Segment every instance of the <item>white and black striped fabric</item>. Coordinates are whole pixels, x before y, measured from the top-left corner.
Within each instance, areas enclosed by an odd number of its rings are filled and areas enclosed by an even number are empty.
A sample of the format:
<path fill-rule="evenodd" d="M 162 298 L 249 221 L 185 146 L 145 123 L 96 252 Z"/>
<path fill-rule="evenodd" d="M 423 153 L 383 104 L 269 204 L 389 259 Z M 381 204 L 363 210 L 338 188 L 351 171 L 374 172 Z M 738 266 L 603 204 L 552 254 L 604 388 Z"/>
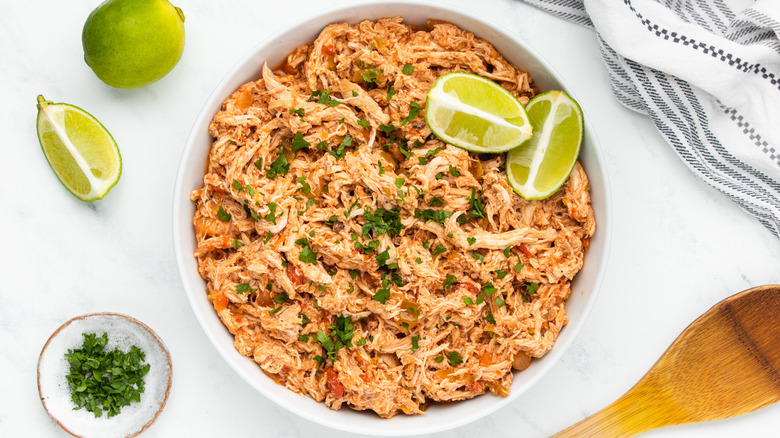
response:
<path fill-rule="evenodd" d="M 691 170 L 754 216 L 776 236 L 780 238 L 780 0 L 525 0 L 530 4 L 576 23 L 593 28 L 598 33 L 602 55 L 609 72 L 614 94 L 625 106 L 649 116 L 663 136 Z"/>

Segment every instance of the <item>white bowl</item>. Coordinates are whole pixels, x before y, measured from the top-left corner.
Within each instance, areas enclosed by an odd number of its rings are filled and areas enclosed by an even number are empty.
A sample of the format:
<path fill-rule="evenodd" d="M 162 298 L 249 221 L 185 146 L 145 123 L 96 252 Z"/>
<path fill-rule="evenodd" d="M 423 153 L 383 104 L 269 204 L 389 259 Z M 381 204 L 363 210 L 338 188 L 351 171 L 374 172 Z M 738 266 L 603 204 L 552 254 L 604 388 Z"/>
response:
<path fill-rule="evenodd" d="M 585 136 L 580 158 L 590 180 L 592 201 L 597 223 L 597 231 L 591 242 L 583 270 L 575 278 L 572 296 L 567 305 L 570 322 L 562 331 L 553 349 L 523 372 L 516 374 L 508 397 L 499 397 L 487 394 L 470 400 L 446 404 L 433 404 L 424 415 L 416 416 L 399 415 L 391 419 L 381 419 L 372 413 L 354 411 L 346 407 L 334 412 L 323 404 L 288 390 L 269 379 L 251 359 L 240 355 L 233 346 L 234 339 L 218 318 L 205 293 L 205 283 L 198 274 L 196 261 L 192 255 L 196 247 L 193 225 L 194 203 L 189 200 L 189 191 L 202 187 L 202 179 L 209 148 L 213 140 L 207 130 L 209 123 L 226 98 L 242 84 L 259 78 L 264 60 L 273 66 L 297 46 L 314 40 L 326 25 L 336 22 L 356 23 L 363 20 L 401 15 L 405 22 L 425 28 L 427 19 L 432 18 L 451 22 L 490 42 L 512 63 L 529 72 L 542 90 L 559 89 L 570 92 L 565 83 L 532 48 L 513 34 L 478 16 L 443 5 L 416 1 L 388 1 L 379 3 L 346 5 L 320 13 L 274 34 L 258 45 L 239 61 L 216 88 L 202 109 L 192 129 L 182 156 L 175 186 L 173 215 L 174 241 L 178 265 L 184 288 L 195 315 L 214 346 L 229 364 L 247 383 L 281 406 L 312 421 L 337 429 L 368 435 L 398 436 L 436 432 L 460 426 L 483 417 L 512 402 L 543 376 L 562 355 L 582 326 L 594 303 L 605 269 L 611 234 L 611 196 L 606 170 L 596 137 L 586 115 Z"/>

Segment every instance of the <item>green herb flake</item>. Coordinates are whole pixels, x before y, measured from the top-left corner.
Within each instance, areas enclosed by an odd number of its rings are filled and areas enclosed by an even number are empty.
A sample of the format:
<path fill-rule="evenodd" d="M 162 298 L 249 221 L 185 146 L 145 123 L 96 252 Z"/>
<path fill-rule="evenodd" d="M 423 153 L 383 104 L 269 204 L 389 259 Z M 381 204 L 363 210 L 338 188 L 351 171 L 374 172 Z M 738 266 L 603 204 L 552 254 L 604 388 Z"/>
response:
<path fill-rule="evenodd" d="M 520 273 L 524 265 L 524 263 L 523 262 L 519 262 L 515 264 L 514 269 L 517 273 Z"/>
<path fill-rule="evenodd" d="M 415 102 L 411 102 L 410 104 L 410 108 L 408 116 L 400 121 L 400 122 L 402 126 L 407 124 L 416 118 L 419 114 L 422 109 L 422 108 L 419 104 Z"/>
<path fill-rule="evenodd" d="M 281 175 L 282 176 L 287 174 L 290 166 L 284 154 L 280 152 L 279 155 L 266 172 L 266 177 L 270 179 L 274 179 Z M 262 171 L 262 165 L 257 167 Z M 257 161 L 255 164 L 257 165 Z"/>
<path fill-rule="evenodd" d="M 457 279 L 458 278 L 451 274 L 447 274 L 445 279 L 443 282 L 443 288 L 446 290 L 450 288 L 457 280 Z"/>
<path fill-rule="evenodd" d="M 393 125 L 387 124 L 381 124 L 383 125 L 379 125 L 379 129 L 385 133 L 385 134 L 389 134 L 395 130 L 395 128 Z"/>
<path fill-rule="evenodd" d="M 359 95 L 359 93 L 358 92 L 353 90 L 352 92 L 352 96 L 354 97 L 358 97 Z"/>
<path fill-rule="evenodd" d="M 496 275 L 498 279 L 502 279 L 507 275 L 507 271 L 501 270 L 496 270 Z"/>
<path fill-rule="evenodd" d="M 220 206 L 217 212 L 217 216 L 221 221 L 225 222 L 229 222 L 231 219 L 231 215 L 224 210 L 222 206 Z"/>
<path fill-rule="evenodd" d="M 455 366 L 462 364 L 463 362 L 461 355 L 457 352 L 454 351 L 449 353 L 448 358 L 450 365 Z"/>
<path fill-rule="evenodd" d="M 231 246 L 235 249 L 245 246 L 245 244 L 239 240 L 234 238 L 231 244 Z"/>
<path fill-rule="evenodd" d="M 439 356 L 434 359 L 434 360 L 436 363 L 440 363 L 444 360 L 444 356 Z"/>
<path fill-rule="evenodd" d="M 464 297 L 463 300 L 466 305 L 473 305 L 474 303 L 472 299 L 468 297 Z"/>
<path fill-rule="evenodd" d="M 434 249 L 435 250 L 431 251 L 432 256 L 435 256 L 440 254 L 446 252 L 447 248 L 441 245 L 437 245 Z"/>
<path fill-rule="evenodd" d="M 532 282 L 527 285 L 526 286 L 526 291 L 528 295 L 532 295 L 536 294 L 540 286 L 540 284 L 535 282 Z"/>
<path fill-rule="evenodd" d="M 415 262 L 418 264 L 422 264 L 423 262 L 421 258 L 420 257 L 416 257 L 418 258 L 415 258 Z"/>
<path fill-rule="evenodd" d="M 233 188 L 239 193 L 244 189 L 243 185 L 237 180 L 234 179 L 232 183 Z"/>
<path fill-rule="evenodd" d="M 390 102 L 392 98 L 396 93 L 396 90 L 392 87 L 390 87 L 387 92 L 387 102 Z"/>
<path fill-rule="evenodd" d="M 505 303 L 504 299 L 500 296 L 499 296 L 495 298 L 494 304 L 499 308 L 504 306 L 505 304 Z"/>
<path fill-rule="evenodd" d="M 405 64 L 404 65 L 402 69 L 402 73 L 406 75 L 412 75 L 415 67 L 413 65 Z"/>
<path fill-rule="evenodd" d="M 305 263 L 313 264 L 317 264 L 317 253 L 312 250 L 309 246 L 304 247 L 299 255 L 299 260 Z"/>
<path fill-rule="evenodd" d="M 295 115 L 297 114 L 303 121 L 303 116 L 305 115 L 304 110 L 303 108 L 292 108 L 288 111 L 291 115 Z"/>
<path fill-rule="evenodd" d="M 456 177 L 460 176 L 460 173 L 458 169 L 452 165 L 449 165 L 449 170 L 452 176 Z"/>
<path fill-rule="evenodd" d="M 316 90 L 311 93 L 310 99 L 314 99 L 319 103 L 328 105 L 332 107 L 339 106 L 340 102 L 330 97 L 331 89 L 325 89 L 321 90 Z"/>
<path fill-rule="evenodd" d="M 273 317 L 277 313 L 282 309 L 282 306 L 279 306 L 269 311 L 268 312 L 269 315 Z"/>
<path fill-rule="evenodd" d="M 370 126 L 370 124 L 367 120 L 363 119 L 359 119 L 357 122 L 359 126 L 366 128 Z"/>
<path fill-rule="evenodd" d="M 377 301 L 383 304 L 385 304 L 387 300 L 390 296 L 390 290 L 385 288 L 381 288 L 383 289 L 379 289 L 372 297 L 372 300 Z"/>
<path fill-rule="evenodd" d="M 279 304 L 286 302 L 289 298 L 288 294 L 285 292 L 283 292 L 271 298 L 272 301 Z M 268 286 L 271 286 L 270 282 Z"/>
<path fill-rule="evenodd" d="M 258 290 L 251 287 L 250 284 L 246 283 L 241 283 L 236 286 L 235 291 L 237 294 L 252 293 L 256 292 Z"/>
<path fill-rule="evenodd" d="M 496 322 L 494 315 L 490 314 L 484 317 L 484 318 L 488 323 L 493 324 L 494 324 L 495 326 Z"/>
<path fill-rule="evenodd" d="M 503 251 L 503 255 L 504 254 L 506 258 L 510 258 L 511 256 L 511 248 L 512 250 L 513 246 L 508 246 L 510 247 L 506 247 Z"/>
<path fill-rule="evenodd" d="M 414 352 L 418 349 L 419 349 L 419 336 L 412 336 L 411 341 L 412 345 L 411 347 L 411 351 Z"/>
<path fill-rule="evenodd" d="M 292 143 L 292 151 L 296 151 L 302 149 L 308 148 L 312 145 L 303 138 L 303 134 L 300 132 L 296 132 L 293 138 Z"/>
<path fill-rule="evenodd" d="M 402 177 L 396 177 L 394 183 L 395 181 L 395 185 L 397 188 L 401 188 L 403 185 L 405 181 L 406 180 Z"/>
<path fill-rule="evenodd" d="M 305 194 L 309 194 L 311 193 L 311 189 L 310 185 L 306 182 L 306 177 L 298 177 L 297 176 L 296 181 L 301 184 L 301 188 L 298 190 L 300 190 Z"/>
<path fill-rule="evenodd" d="M 476 243 L 476 238 L 472 236 L 467 238 L 467 241 L 469 245 L 474 245 L 472 244 Z"/>
<path fill-rule="evenodd" d="M 473 258 L 481 262 L 485 262 L 484 261 L 485 256 L 484 255 L 480 253 L 475 251 L 471 251 L 471 254 Z"/>

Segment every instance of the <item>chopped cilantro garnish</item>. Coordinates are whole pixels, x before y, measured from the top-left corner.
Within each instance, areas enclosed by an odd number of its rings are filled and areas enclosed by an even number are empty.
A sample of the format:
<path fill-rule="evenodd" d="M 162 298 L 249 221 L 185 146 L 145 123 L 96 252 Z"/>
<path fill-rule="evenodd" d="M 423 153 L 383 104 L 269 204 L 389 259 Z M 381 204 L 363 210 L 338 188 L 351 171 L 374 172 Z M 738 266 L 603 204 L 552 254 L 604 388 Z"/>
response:
<path fill-rule="evenodd" d="M 286 302 L 289 298 L 288 294 L 286 292 L 282 292 L 278 295 L 274 296 L 271 300 L 276 303 L 280 304 Z M 270 282 L 268 286 L 271 286 Z"/>
<path fill-rule="evenodd" d="M 308 317 L 305 313 L 299 312 L 298 315 L 299 316 L 301 320 L 300 324 L 303 326 L 304 326 L 310 321 Z"/>
<path fill-rule="evenodd" d="M 415 218 L 422 219 L 427 222 L 428 221 L 433 221 L 437 223 L 441 226 L 443 226 L 446 219 L 452 216 L 453 212 L 445 210 L 424 209 L 426 210 L 415 210 L 414 215 Z"/>
<path fill-rule="evenodd" d="M 234 238 L 231 245 L 234 249 L 236 249 L 240 247 L 245 246 L 245 244 L 239 240 Z"/>
<path fill-rule="evenodd" d="M 317 262 L 317 253 L 312 250 L 308 245 L 301 250 L 301 252 L 299 255 L 299 260 L 305 263 L 316 264 Z"/>
<path fill-rule="evenodd" d="M 396 90 L 392 87 L 390 87 L 387 92 L 387 101 L 389 102 L 396 93 Z"/>
<path fill-rule="evenodd" d="M 449 353 L 448 360 L 450 364 L 450 365 L 454 366 L 462 364 L 463 362 L 461 355 L 457 352 L 454 351 Z"/>
<path fill-rule="evenodd" d="M 456 176 L 454 177 L 460 176 L 460 173 L 458 169 L 452 165 L 449 165 L 449 170 L 452 176 Z"/>
<path fill-rule="evenodd" d="M 506 247 L 503 251 L 503 255 L 504 254 L 506 258 L 510 258 L 511 256 L 511 248 L 512 250 L 513 246 L 508 246 L 510 247 Z"/>
<path fill-rule="evenodd" d="M 402 69 L 402 73 L 406 75 L 412 75 L 413 71 L 414 71 L 414 67 L 413 65 L 405 64 L 404 65 Z"/>
<path fill-rule="evenodd" d="M 244 189 L 243 185 L 238 181 L 234 179 L 232 185 L 235 190 L 239 193 Z"/>
<path fill-rule="evenodd" d="M 366 128 L 370 126 L 370 124 L 367 120 L 363 119 L 359 119 L 357 122 L 359 126 Z"/>
<path fill-rule="evenodd" d="M 482 199 L 481 197 L 476 197 L 476 189 L 472 187 L 471 195 L 468 199 L 470 203 L 472 209 L 468 216 L 469 219 L 476 218 L 485 218 L 486 214 L 484 210 Z"/>
<path fill-rule="evenodd" d="M 440 363 L 444 360 L 444 356 L 439 356 L 434 359 L 435 362 Z"/>
<path fill-rule="evenodd" d="M 419 349 L 419 336 L 413 336 L 411 339 L 412 346 L 411 347 L 411 351 L 414 352 L 418 349 Z"/>
<path fill-rule="evenodd" d="M 377 162 L 379 167 L 378 174 L 381 175 L 385 173 L 386 171 L 384 168 L 383 164 L 382 164 L 381 160 L 378 160 Z"/>
<path fill-rule="evenodd" d="M 250 284 L 246 283 L 241 283 L 236 286 L 235 291 L 237 294 L 252 293 L 256 292 L 258 290 L 251 287 Z"/>
<path fill-rule="evenodd" d="M 503 279 L 507 274 L 507 272 L 503 270 L 496 270 L 496 275 L 498 279 Z"/>
<path fill-rule="evenodd" d="M 421 258 L 420 257 L 416 257 L 418 258 L 415 258 L 415 262 L 418 264 L 422 264 L 423 262 Z"/>
<path fill-rule="evenodd" d="M 405 125 L 415 119 L 419 114 L 422 108 L 419 104 L 415 102 L 411 102 L 410 104 L 410 108 L 408 116 L 400 121 L 401 125 Z"/>
<path fill-rule="evenodd" d="M 222 206 L 220 206 L 217 212 L 217 215 L 220 220 L 224 222 L 229 222 L 231 218 L 231 215 L 224 210 Z"/>
<path fill-rule="evenodd" d="M 65 377 L 71 390 L 71 399 L 75 406 L 74 411 L 83 408 L 100 418 L 105 410 L 110 418 L 120 413 L 122 408 L 140 400 L 145 388 L 144 378 L 150 370 L 150 364 L 144 364 L 146 354 L 134 344 L 127 353 L 115 348 L 109 352 L 104 350 L 108 342 L 108 336 L 105 332 L 99 337 L 94 333 L 83 333 L 84 340 L 81 348 L 69 349 L 64 355 L 69 365 L 68 373 Z"/>
<path fill-rule="evenodd" d="M 475 251 L 471 251 L 471 254 L 473 258 L 479 261 L 484 262 L 485 255 L 484 257 L 484 255 L 480 253 Z"/>
<path fill-rule="evenodd" d="M 495 326 L 496 322 L 494 315 L 490 314 L 484 317 L 484 318 L 488 323 L 493 324 L 494 324 Z"/>
<path fill-rule="evenodd" d="M 307 194 L 311 193 L 311 189 L 310 185 L 306 182 L 306 177 L 297 177 L 296 180 L 302 186 L 300 190 L 305 194 Z"/>
<path fill-rule="evenodd" d="M 385 266 L 387 261 L 388 259 L 389 261 L 389 249 L 390 248 L 386 249 L 382 252 L 377 254 L 376 257 L 377 262 L 380 267 Z"/>
<path fill-rule="evenodd" d="M 398 177 L 396 178 L 395 179 L 395 185 L 397 188 L 401 188 L 403 185 L 405 181 L 406 180 L 402 177 Z"/>
<path fill-rule="evenodd" d="M 296 151 L 301 149 L 308 148 L 312 145 L 303 138 L 303 134 L 300 132 L 296 132 L 293 138 L 292 143 L 292 151 Z"/>
<path fill-rule="evenodd" d="M 278 312 L 282 309 L 282 306 L 279 306 L 269 311 L 268 312 L 269 315 L 273 317 Z"/>
<path fill-rule="evenodd" d="M 443 205 L 443 201 L 440 197 L 436 196 L 432 196 L 432 198 L 430 202 L 429 203 L 430 206 L 434 207 Z"/>
<path fill-rule="evenodd" d="M 447 250 L 446 247 L 445 247 L 441 245 L 437 245 L 433 251 L 431 251 L 432 256 L 435 256 L 439 254 L 443 253 Z"/>
<path fill-rule="evenodd" d="M 497 307 L 502 307 L 506 304 L 505 303 L 504 299 L 500 296 L 497 296 L 494 303 Z"/>
<path fill-rule="evenodd" d="M 379 129 L 385 133 L 385 134 L 389 134 L 394 131 L 395 127 L 393 125 L 385 124 L 381 124 L 383 125 L 379 125 Z"/>
<path fill-rule="evenodd" d="M 289 111 L 290 114 L 293 115 L 297 114 L 302 119 L 305 114 L 303 108 L 291 108 Z"/>
<path fill-rule="evenodd" d="M 266 172 L 266 177 L 270 179 L 274 179 L 281 175 L 287 175 L 290 166 L 284 154 L 280 152 L 276 160 L 271 164 L 269 168 Z M 262 164 L 258 166 L 262 171 Z M 255 164 L 257 165 L 257 161 Z"/>
<path fill-rule="evenodd" d="M 385 304 L 387 300 L 390 296 L 390 290 L 386 288 L 381 288 L 383 289 L 379 289 L 372 297 L 372 300 L 380 302 L 380 303 Z"/>
<path fill-rule="evenodd" d="M 319 103 L 328 105 L 332 107 L 339 106 L 340 102 L 330 97 L 331 89 L 325 89 L 321 90 L 316 90 L 311 93 L 310 99 L 315 99 Z"/>
<path fill-rule="evenodd" d="M 498 289 L 494 286 L 492 282 L 489 282 L 481 287 L 481 291 L 488 297 L 497 292 Z"/>
<path fill-rule="evenodd" d="M 353 90 L 352 92 L 352 96 L 354 97 L 358 97 L 359 95 L 359 93 L 357 91 Z"/>
<path fill-rule="evenodd" d="M 390 210 L 379 208 L 372 211 L 368 209 L 364 212 L 363 216 L 367 222 L 362 226 L 362 232 L 364 237 L 369 237 L 373 229 L 373 236 L 377 237 L 383 234 L 387 234 L 391 237 L 398 235 L 402 229 L 402 225 L 400 221 L 400 208 L 396 207 Z"/>
<path fill-rule="evenodd" d="M 443 288 L 446 290 L 450 288 L 457 280 L 455 276 L 451 274 L 447 274 L 445 279 L 443 282 Z"/>
<path fill-rule="evenodd" d="M 245 188 L 247 192 L 250 196 L 254 196 L 255 194 L 255 192 L 251 185 L 246 184 Z"/>
<path fill-rule="evenodd" d="M 540 286 L 539 283 L 533 282 L 532 282 L 527 285 L 526 286 L 526 291 L 528 295 L 532 295 L 536 293 Z"/>
<path fill-rule="evenodd" d="M 520 273 L 524 265 L 524 263 L 520 261 L 519 262 L 515 264 L 514 269 L 517 273 Z"/>
<path fill-rule="evenodd" d="M 466 305 L 473 305 L 474 303 L 472 299 L 468 297 L 464 297 L 463 300 Z"/>

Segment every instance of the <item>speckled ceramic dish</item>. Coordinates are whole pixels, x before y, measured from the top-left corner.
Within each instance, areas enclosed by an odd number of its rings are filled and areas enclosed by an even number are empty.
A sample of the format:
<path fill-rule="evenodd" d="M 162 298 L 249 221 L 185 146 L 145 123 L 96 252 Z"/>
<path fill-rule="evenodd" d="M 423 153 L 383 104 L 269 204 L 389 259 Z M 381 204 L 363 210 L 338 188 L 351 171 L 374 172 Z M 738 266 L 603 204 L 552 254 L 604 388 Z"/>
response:
<path fill-rule="evenodd" d="M 126 315 L 111 313 L 96 313 L 76 317 L 66 322 L 53 333 L 42 349 L 38 365 L 38 387 L 41 401 L 49 416 L 67 432 L 74 436 L 88 438 L 116 438 L 135 437 L 151 426 L 164 408 L 171 388 L 172 372 L 170 354 L 160 339 L 148 326 Z M 94 333 L 99 336 L 104 332 L 108 334 L 108 342 L 105 349 L 127 351 L 134 344 L 146 354 L 145 363 L 150 364 L 150 370 L 144 378 L 145 388 L 140 401 L 122 408 L 120 413 L 110 418 L 105 414 L 98 418 L 84 409 L 75 410 L 66 378 L 70 368 L 64 353 L 82 347 L 84 333 Z"/>
<path fill-rule="evenodd" d="M 516 373 L 509 397 L 499 397 L 488 394 L 461 402 L 431 405 L 424 415 L 414 416 L 399 415 L 387 421 L 372 413 L 355 411 L 345 407 L 338 411 L 332 411 L 323 404 L 293 392 L 276 383 L 264 374 L 255 362 L 239 354 L 234 347 L 234 339 L 219 319 L 207 297 L 205 283 L 198 274 L 196 261 L 192 254 L 196 248 L 193 225 L 194 203 L 188 198 L 191 191 L 201 187 L 208 151 L 213 140 L 208 131 L 208 125 L 226 97 L 244 83 L 258 78 L 264 61 L 275 66 L 296 46 L 313 41 L 326 25 L 337 22 L 356 23 L 366 19 L 401 16 L 405 22 L 425 28 L 428 19 L 449 21 L 492 43 L 499 52 L 512 63 L 529 72 L 542 90 L 560 89 L 578 97 L 535 51 L 513 33 L 503 29 L 481 17 L 440 4 L 406 0 L 391 2 L 349 4 L 318 14 L 274 34 L 262 42 L 237 63 L 208 99 L 194 124 L 183 153 L 174 191 L 173 222 L 175 248 L 180 275 L 191 306 L 203 329 L 217 350 L 235 371 L 250 385 L 279 405 L 305 418 L 333 428 L 365 435 L 401 436 L 436 432 L 457 427 L 488 415 L 516 399 L 541 378 L 562 355 L 582 326 L 594 303 L 604 274 L 611 233 L 611 203 L 609 183 L 599 145 L 587 116 L 592 108 L 582 108 L 586 116 L 585 135 L 579 159 L 588 174 L 597 227 L 585 260 L 585 265 L 573 282 L 573 293 L 566 306 L 570 323 L 562 330 L 553 349 L 523 372 Z M 257 425 L 274 419 L 260 416 Z"/>

